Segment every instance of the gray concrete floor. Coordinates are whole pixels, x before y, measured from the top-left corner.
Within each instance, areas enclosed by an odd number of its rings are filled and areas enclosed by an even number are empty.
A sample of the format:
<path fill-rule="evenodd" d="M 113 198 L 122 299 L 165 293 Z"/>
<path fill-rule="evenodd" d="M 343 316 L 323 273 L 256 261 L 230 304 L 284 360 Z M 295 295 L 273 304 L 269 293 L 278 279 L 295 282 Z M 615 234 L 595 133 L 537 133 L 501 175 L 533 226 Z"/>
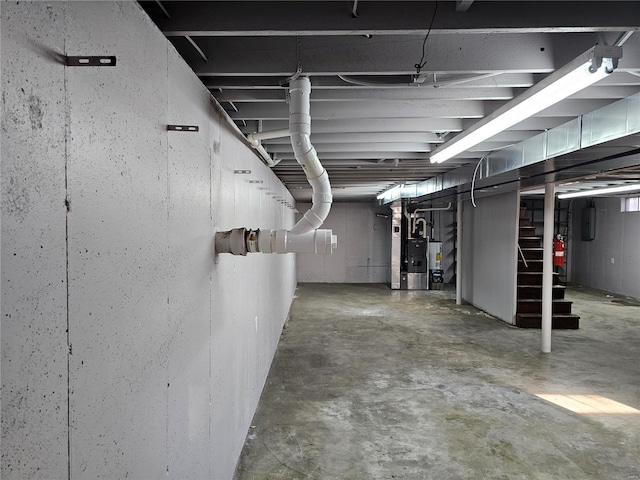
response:
<path fill-rule="evenodd" d="M 540 354 L 540 331 L 515 329 L 468 305 L 456 306 L 453 291 L 392 291 L 385 285 L 300 284 L 289 322 L 285 328 L 234 478 L 238 480 L 259 479 L 577 479 L 640 479 L 640 414 L 577 413 L 540 398 L 535 394 L 563 394 L 598 395 L 640 410 L 640 305 L 585 288 L 571 288 L 566 297 L 575 301 L 574 311 L 582 317 L 580 330 L 553 331 L 552 354 Z"/>

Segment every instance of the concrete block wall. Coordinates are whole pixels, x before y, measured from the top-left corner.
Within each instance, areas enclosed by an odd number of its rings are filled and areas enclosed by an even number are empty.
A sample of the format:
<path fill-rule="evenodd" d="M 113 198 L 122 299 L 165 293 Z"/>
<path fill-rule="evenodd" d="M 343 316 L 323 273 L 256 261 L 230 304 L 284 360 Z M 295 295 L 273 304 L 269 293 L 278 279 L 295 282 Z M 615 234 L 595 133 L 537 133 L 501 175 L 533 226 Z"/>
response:
<path fill-rule="evenodd" d="M 218 111 L 205 88 L 135 2 L 2 2 L 2 145 L 2 455 L 2 479 L 101 478 L 231 478 L 262 389 L 295 289 L 295 255 L 211 256 L 214 231 L 236 227 L 289 228 L 295 216 L 258 186 L 294 201 L 281 183 L 239 139 Z M 116 55 L 116 67 L 64 67 L 62 55 Z M 198 133 L 166 132 L 167 124 L 199 125 Z M 234 174 L 246 168 L 251 174 Z"/>
<path fill-rule="evenodd" d="M 462 248 L 461 256 L 462 268 L 462 299 L 509 324 L 515 324 L 517 276 L 517 249 L 519 202 L 519 192 L 508 193 L 476 199 L 477 208 L 472 207 L 470 200 L 463 203 Z"/>
<path fill-rule="evenodd" d="M 330 213 L 322 227 L 330 229 L 338 236 L 338 246 L 332 255 L 298 254 L 297 276 L 299 282 L 343 283 L 390 283 L 390 273 L 391 223 L 390 219 L 376 215 L 390 216 L 390 208 L 362 202 L 358 203 L 334 203 Z M 299 204 L 298 209 L 304 213 L 311 204 Z"/>
<path fill-rule="evenodd" d="M 572 233 L 570 246 L 572 255 L 571 282 L 618 294 L 640 299 L 640 212 L 620 212 L 620 198 L 603 198 L 593 197 L 596 214 L 596 233 L 594 241 L 582 241 L 581 233 L 582 209 L 587 206 L 588 200 L 575 199 L 572 205 Z"/>

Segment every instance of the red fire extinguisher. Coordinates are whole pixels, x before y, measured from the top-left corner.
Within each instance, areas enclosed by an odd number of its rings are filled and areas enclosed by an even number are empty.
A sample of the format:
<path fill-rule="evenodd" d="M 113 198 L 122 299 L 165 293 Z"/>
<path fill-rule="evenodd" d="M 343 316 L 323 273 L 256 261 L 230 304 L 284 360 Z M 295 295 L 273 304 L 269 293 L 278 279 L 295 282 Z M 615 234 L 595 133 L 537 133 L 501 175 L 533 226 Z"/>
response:
<path fill-rule="evenodd" d="M 553 243 L 553 266 L 564 266 L 565 244 L 562 237 L 559 233 Z"/>

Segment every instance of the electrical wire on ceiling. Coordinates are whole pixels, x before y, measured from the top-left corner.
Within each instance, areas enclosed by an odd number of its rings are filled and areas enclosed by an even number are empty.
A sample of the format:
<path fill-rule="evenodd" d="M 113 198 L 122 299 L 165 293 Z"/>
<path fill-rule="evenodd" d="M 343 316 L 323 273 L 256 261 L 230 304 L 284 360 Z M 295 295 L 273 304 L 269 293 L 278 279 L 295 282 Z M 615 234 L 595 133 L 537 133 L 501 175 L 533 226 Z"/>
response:
<path fill-rule="evenodd" d="M 291 76 L 280 81 L 279 84 L 282 87 L 288 85 L 293 81 L 298 79 L 302 73 L 301 45 L 301 40 L 300 36 L 296 36 L 296 52 L 297 68 L 295 73 Z M 288 96 L 288 89 L 287 94 Z"/>
<path fill-rule="evenodd" d="M 475 168 L 472 179 L 471 190 L 471 201 L 473 208 L 477 207 L 474 196 L 475 182 L 477 174 L 477 173 L 482 162 L 484 160 L 488 158 L 489 154 L 487 154 L 481 158 L 478 162 Z"/>
<path fill-rule="evenodd" d="M 438 1 L 436 0 L 435 3 L 435 7 L 433 13 L 428 30 L 423 42 L 422 49 L 422 55 L 420 61 L 414 65 L 416 69 L 416 75 L 420 74 L 421 70 L 427 63 L 425 59 L 426 51 L 426 43 L 431 31 L 437 11 L 438 7 Z"/>

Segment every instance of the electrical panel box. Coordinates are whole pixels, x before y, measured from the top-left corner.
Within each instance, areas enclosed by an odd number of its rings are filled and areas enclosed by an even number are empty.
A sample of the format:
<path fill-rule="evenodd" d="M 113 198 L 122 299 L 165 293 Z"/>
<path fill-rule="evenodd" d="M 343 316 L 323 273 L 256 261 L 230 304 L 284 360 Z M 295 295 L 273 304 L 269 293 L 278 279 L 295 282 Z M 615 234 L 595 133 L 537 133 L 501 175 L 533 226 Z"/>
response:
<path fill-rule="evenodd" d="M 586 207 L 582 209 L 581 216 L 581 241 L 594 241 L 596 233 L 595 226 L 596 215 L 596 211 L 595 207 Z"/>

